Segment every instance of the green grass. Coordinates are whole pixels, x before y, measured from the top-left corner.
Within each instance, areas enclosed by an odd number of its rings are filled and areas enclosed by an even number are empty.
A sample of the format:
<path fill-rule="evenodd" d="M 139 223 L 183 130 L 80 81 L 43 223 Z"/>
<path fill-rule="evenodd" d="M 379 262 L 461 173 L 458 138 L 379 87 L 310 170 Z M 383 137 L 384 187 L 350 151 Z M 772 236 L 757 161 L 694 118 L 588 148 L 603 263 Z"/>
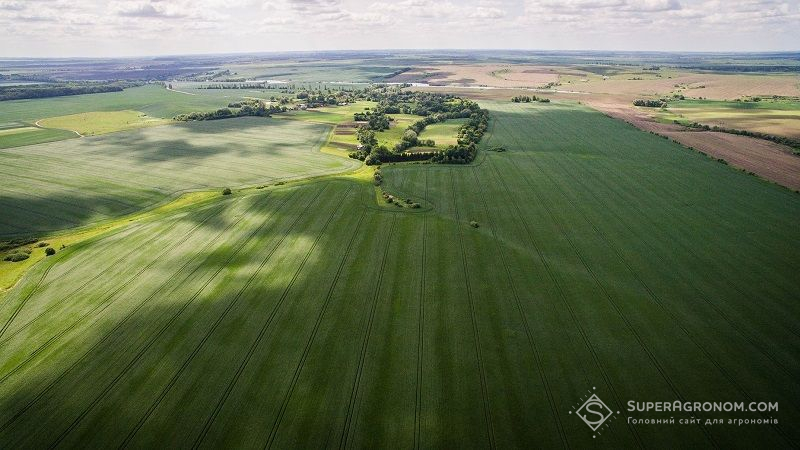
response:
<path fill-rule="evenodd" d="M 69 248 L 35 266 L 0 306 L 0 447 L 175 447 L 195 444 L 217 448 L 423 447 L 634 447 L 639 440 L 666 448 L 729 447 L 789 448 L 798 441 L 800 349 L 797 338 L 800 195 L 732 169 L 661 138 L 577 105 L 488 104 L 494 119 L 483 145 L 507 147 L 505 153 L 483 152 L 473 166 L 400 165 L 383 167 L 386 190 L 434 205 L 428 213 L 397 212 L 375 206 L 373 186 L 354 177 L 329 178 L 232 196 L 195 209 L 171 212 Z M 780 431 L 770 426 L 627 425 L 626 401 L 765 401 L 780 402 Z M 596 437 L 570 410 L 591 391 L 622 414 Z M 760 418 L 753 413 L 650 413 L 636 418 Z"/>
<path fill-rule="evenodd" d="M 52 128 L 74 131 L 85 136 L 96 135 L 147 127 L 168 124 L 170 120 L 151 117 L 139 111 L 124 110 L 120 111 L 91 112 L 74 114 L 43 119 L 38 122 L 41 127 Z"/>
<path fill-rule="evenodd" d="M 420 135 L 420 139 L 431 139 L 435 141 L 437 148 L 443 149 L 450 145 L 456 145 L 459 130 L 467 121 L 467 119 L 452 119 L 442 123 L 438 123 L 427 126 Z"/>
<path fill-rule="evenodd" d="M 662 120 L 671 121 L 676 120 L 681 123 L 691 123 L 695 122 L 712 126 L 716 125 L 725 128 L 753 131 L 782 136 L 800 138 L 800 102 L 763 100 L 759 102 L 743 102 L 696 100 L 684 100 L 686 101 L 670 102 L 668 111 L 657 113 Z"/>
<path fill-rule="evenodd" d="M 330 131 L 330 126 L 299 122 L 257 118 L 241 118 L 143 129 L 0 151 L 0 169 L 4 182 L 0 190 L 0 210 L 7 212 L 0 217 L 0 236 L 43 233 L 87 224 L 139 210 L 185 191 L 244 186 L 305 177 L 340 171 L 357 166 L 358 162 L 321 154 L 319 149 Z"/>
<path fill-rule="evenodd" d="M 55 141 L 77 137 L 74 133 L 66 130 L 40 128 L 23 123 L 12 122 L 0 124 L 0 149 L 17 147 Z"/>

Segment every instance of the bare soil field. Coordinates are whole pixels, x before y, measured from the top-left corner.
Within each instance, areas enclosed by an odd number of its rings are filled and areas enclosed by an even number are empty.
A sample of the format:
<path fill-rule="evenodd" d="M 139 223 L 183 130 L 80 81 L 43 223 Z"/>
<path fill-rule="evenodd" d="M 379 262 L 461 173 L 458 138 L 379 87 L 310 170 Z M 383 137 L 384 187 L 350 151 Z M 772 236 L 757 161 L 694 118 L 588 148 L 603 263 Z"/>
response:
<path fill-rule="evenodd" d="M 523 87 L 539 87 L 558 80 L 558 69 L 554 67 L 546 67 L 526 65 L 498 65 L 450 65 L 416 68 L 392 78 L 390 82 L 425 82 L 435 85 L 441 85 L 448 84 L 486 86 L 506 88 Z"/>
<path fill-rule="evenodd" d="M 682 144 L 699 150 L 715 158 L 723 159 L 733 166 L 753 173 L 794 190 L 800 189 L 800 157 L 793 155 L 790 148 L 761 139 L 718 132 L 694 131 L 680 125 L 661 123 L 642 111 L 619 102 L 615 102 L 609 97 L 597 99 L 592 99 L 585 103 L 610 116 L 627 122 L 643 130 L 666 136 Z"/>
<path fill-rule="evenodd" d="M 661 133 L 683 144 L 704 152 L 713 157 L 723 159 L 733 166 L 741 168 L 794 190 L 800 190 L 800 158 L 786 152 L 785 147 L 768 141 L 742 136 L 716 132 L 668 131 Z"/>
<path fill-rule="evenodd" d="M 657 96 L 678 92 L 688 97 L 696 98 L 701 97 L 711 99 L 733 99 L 745 96 L 784 96 L 793 97 L 800 96 L 800 78 L 796 75 L 740 75 L 693 73 L 680 73 L 675 76 L 668 78 L 645 79 L 641 80 L 592 78 L 585 82 L 576 82 L 561 85 L 574 90 L 585 92 L 626 95 L 632 98 L 638 96 Z"/>

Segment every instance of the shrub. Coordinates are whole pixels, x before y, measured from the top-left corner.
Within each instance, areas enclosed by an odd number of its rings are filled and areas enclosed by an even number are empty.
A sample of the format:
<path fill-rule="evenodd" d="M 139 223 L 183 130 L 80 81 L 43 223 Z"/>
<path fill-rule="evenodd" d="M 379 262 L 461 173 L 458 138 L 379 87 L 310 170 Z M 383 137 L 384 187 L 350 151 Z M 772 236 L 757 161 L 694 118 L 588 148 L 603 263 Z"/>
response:
<path fill-rule="evenodd" d="M 230 188 L 226 188 L 222 190 L 222 195 L 231 195 L 232 193 L 231 189 Z"/>
<path fill-rule="evenodd" d="M 418 203 L 412 203 L 410 207 L 414 209 L 418 209 L 422 206 Z"/>
<path fill-rule="evenodd" d="M 57 252 L 52 247 L 48 247 L 45 251 L 45 253 L 47 256 L 51 256 L 55 254 Z"/>
<path fill-rule="evenodd" d="M 7 261 L 13 262 L 17 262 L 25 260 L 29 258 L 29 254 L 22 252 L 14 252 L 16 253 L 11 253 L 5 256 L 4 260 Z"/>
<path fill-rule="evenodd" d="M 49 243 L 43 241 L 38 243 L 35 245 L 40 248 L 49 246 Z"/>
<path fill-rule="evenodd" d="M 470 221 L 470 226 L 474 228 L 478 228 L 479 226 L 478 222 L 477 222 L 473 220 L 474 221 Z"/>

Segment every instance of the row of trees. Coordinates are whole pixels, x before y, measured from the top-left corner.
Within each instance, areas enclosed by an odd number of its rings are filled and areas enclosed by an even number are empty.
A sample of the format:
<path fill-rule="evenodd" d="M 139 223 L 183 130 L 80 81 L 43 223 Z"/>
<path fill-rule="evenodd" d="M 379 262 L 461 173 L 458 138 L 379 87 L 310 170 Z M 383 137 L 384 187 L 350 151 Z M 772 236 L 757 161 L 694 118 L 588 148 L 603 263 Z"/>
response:
<path fill-rule="evenodd" d="M 253 99 L 234 103 L 230 103 L 227 108 L 223 108 L 208 112 L 193 112 L 186 114 L 181 114 L 174 117 L 174 120 L 181 121 L 196 121 L 215 120 L 247 116 L 268 117 L 274 114 L 284 112 L 288 109 L 284 106 L 269 105 L 259 100 Z"/>
<path fill-rule="evenodd" d="M 540 97 L 534 96 L 516 96 L 511 98 L 512 102 L 519 103 L 541 102 L 545 103 L 549 103 L 551 99 Z"/>
<path fill-rule="evenodd" d="M 659 108 L 667 106 L 667 102 L 661 99 L 657 100 L 636 99 L 633 103 L 634 106 L 647 107 Z"/>
<path fill-rule="evenodd" d="M 12 86 L 0 86 L 0 101 L 26 99 L 44 98 L 98 93 L 117 92 L 129 87 L 140 85 L 140 83 L 118 82 L 112 83 L 67 83 Z"/>

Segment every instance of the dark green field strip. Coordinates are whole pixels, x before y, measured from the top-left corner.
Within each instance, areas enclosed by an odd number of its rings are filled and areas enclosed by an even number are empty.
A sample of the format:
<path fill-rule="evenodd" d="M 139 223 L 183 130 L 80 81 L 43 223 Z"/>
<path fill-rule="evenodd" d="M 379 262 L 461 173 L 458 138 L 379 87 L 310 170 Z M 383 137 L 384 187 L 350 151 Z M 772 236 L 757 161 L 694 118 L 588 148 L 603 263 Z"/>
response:
<path fill-rule="evenodd" d="M 346 446 L 352 448 L 374 448 L 391 441 L 399 447 L 410 448 L 414 446 L 417 409 L 417 386 L 420 381 L 419 365 L 420 295 L 419 288 L 424 267 L 420 262 L 422 251 L 424 229 L 415 215 L 395 213 L 392 224 L 394 231 L 386 243 L 384 273 L 381 277 L 371 335 L 366 351 L 354 410 L 350 417 L 350 426 Z"/>
<path fill-rule="evenodd" d="M 592 250 L 579 250 L 568 237 L 571 246 L 580 259 L 582 264 L 591 275 L 600 292 L 606 298 L 634 336 L 637 342 L 670 387 L 674 395 L 683 400 L 687 397 L 668 373 L 657 355 L 658 350 L 653 348 L 652 342 L 658 342 L 662 336 L 671 336 L 672 342 L 666 345 L 661 354 L 668 356 L 676 345 L 686 348 L 692 346 L 681 340 L 688 338 L 716 368 L 722 370 L 713 358 L 681 324 L 677 322 L 669 309 L 665 309 L 659 298 L 654 296 L 647 285 L 643 285 L 653 303 L 636 302 L 635 299 L 648 296 L 644 293 L 626 295 L 631 298 L 632 308 L 624 312 L 626 292 L 608 286 L 600 280 L 625 280 L 625 273 L 609 273 L 608 269 L 614 265 L 608 263 L 607 250 L 598 252 L 598 261 L 592 264 Z M 677 373 L 689 373 L 692 367 L 697 368 L 702 356 L 691 356 L 686 352 L 688 366 L 674 368 Z M 664 317 L 659 320 L 651 320 L 650 317 L 657 315 L 655 311 L 643 308 L 655 304 L 661 307 L 661 312 L 667 312 L 669 317 Z M 664 326 L 668 322 L 671 318 L 680 330 L 675 330 L 665 327 L 661 329 L 653 324 Z M 689 380 L 681 384 L 685 386 L 701 386 L 704 380 Z M 641 285 L 641 280 L 629 265 L 625 266 Z M 535 169 L 545 174 L 546 180 L 553 181 L 540 166 Z M 573 229 L 580 221 L 572 219 L 568 221 Z M 747 394 L 739 389 L 739 395 L 752 400 Z M 710 392 L 707 387 L 700 392 L 695 392 L 694 395 Z M 702 372 L 713 373 L 712 367 L 708 367 Z M 729 376 L 725 376 L 727 380 L 733 383 Z M 723 395 L 725 391 L 720 391 L 718 395 Z M 572 209 L 564 209 L 575 211 L 574 204 Z M 636 316 L 644 316 L 640 320 Z M 593 245 L 598 240 L 592 240 Z M 642 321 L 636 324 L 637 319 Z M 648 334 L 653 336 L 647 339 Z M 538 191 L 540 187 L 533 188 Z M 625 284 L 631 284 L 630 280 Z M 611 249 L 617 253 L 616 249 Z"/>
<path fill-rule="evenodd" d="M 721 218 L 737 217 L 743 222 L 755 225 L 755 230 L 772 227 L 774 223 L 783 225 L 774 233 L 759 234 L 759 241 L 780 238 L 782 243 L 788 238 L 796 241 L 800 238 L 794 226 L 786 207 L 797 203 L 796 194 L 753 178 L 742 177 L 740 173 L 658 137 L 643 133 L 630 126 L 588 111 L 565 112 L 557 110 L 551 114 L 535 113 L 525 116 L 526 108 L 511 106 L 517 113 L 499 112 L 507 126 L 528 128 L 532 144 L 536 143 L 536 151 L 557 155 L 573 155 L 594 163 L 614 162 L 607 166 L 618 172 L 638 178 L 635 186 L 661 190 L 663 194 L 660 201 L 650 206 L 675 206 L 696 205 L 691 211 L 697 216 L 702 216 L 711 223 L 716 223 Z M 573 121 L 578 126 L 562 127 L 565 121 Z M 600 123 L 605 129 L 594 129 Z M 600 135 L 602 140 L 592 138 Z M 742 239 L 750 239 L 746 234 Z"/>
<path fill-rule="evenodd" d="M 606 275 L 602 278 L 608 278 L 613 279 L 614 277 L 613 275 L 607 274 L 603 274 Z M 582 191 L 587 191 L 592 192 L 596 191 L 596 189 L 588 188 L 590 189 L 585 189 Z M 535 173 L 536 171 L 537 170 L 530 171 L 532 170 L 527 170 L 526 173 Z M 562 176 L 558 177 L 554 177 L 560 179 L 564 179 L 564 174 L 559 174 Z M 573 203 L 572 208 L 564 208 L 565 210 L 574 209 L 575 205 Z M 542 160 L 546 160 L 551 159 L 555 160 L 555 158 L 541 158 Z M 578 222 L 576 221 L 570 221 L 571 225 L 573 225 Z M 519 167 L 519 162 L 515 162 L 515 167 Z M 672 333 L 665 333 L 668 335 L 673 336 L 676 334 Z M 746 393 L 742 393 L 740 389 L 739 395 L 744 394 L 745 394 L 746 397 Z M 584 204 L 592 204 L 589 202 L 584 202 L 586 203 L 581 203 Z M 547 198 L 555 198 L 555 196 L 550 196 Z M 784 385 L 786 385 L 786 380 L 782 380 L 784 381 Z M 574 171 L 574 167 L 569 168 Z M 551 178 L 552 182 L 553 178 Z M 600 267 L 602 266 L 597 266 Z"/>
<path fill-rule="evenodd" d="M 627 251 L 635 241 L 629 238 L 635 236 L 640 239 L 653 234 L 645 232 L 638 235 L 633 227 L 646 230 L 657 229 L 657 224 L 653 221 L 648 229 L 622 219 L 617 206 L 625 196 L 617 194 L 615 202 L 608 202 L 597 193 L 604 191 L 600 187 L 605 182 L 597 179 L 592 187 L 585 185 L 585 179 L 591 179 L 591 175 L 587 174 L 583 177 L 572 177 L 571 182 L 566 169 L 560 178 L 569 181 L 563 184 L 563 189 L 576 199 L 572 204 L 573 208 L 582 208 L 585 215 L 603 215 L 594 222 L 596 229 L 608 224 L 616 224 L 609 229 L 614 236 L 603 240 L 610 241 L 621 239 L 623 233 L 629 237 L 626 248 L 617 248 L 618 254 Z M 687 234 L 682 234 L 672 239 L 670 247 L 654 251 L 657 245 L 663 247 L 664 240 L 642 241 L 648 248 L 645 252 L 658 260 L 662 275 L 654 281 L 662 283 L 663 292 L 672 294 L 677 297 L 690 297 L 698 295 L 713 308 L 713 312 L 707 315 L 706 319 L 721 314 L 727 323 L 733 324 L 716 304 L 722 301 L 718 298 L 715 303 L 708 300 L 708 294 L 695 284 L 684 287 L 687 283 L 706 282 L 693 271 L 703 272 L 704 267 L 693 262 L 699 259 L 691 246 L 686 247 L 687 252 L 692 256 L 684 262 L 674 262 L 676 245 L 682 244 L 680 237 Z M 751 310 L 749 314 L 764 314 L 765 308 L 751 302 L 745 302 L 740 306 Z M 715 296 L 730 283 L 721 282 L 712 288 L 706 290 Z M 585 206 L 596 202 L 600 208 L 587 208 Z M 638 259 L 637 266 L 651 262 Z M 685 320 L 697 315 L 694 310 Z M 720 275 L 711 279 L 727 278 Z M 663 271 L 663 267 L 670 267 L 669 271 Z M 592 198 L 580 198 L 590 194 Z M 749 316 L 740 316 L 741 319 L 753 317 Z M 663 280 L 666 276 L 670 280 Z M 669 281 L 668 285 L 663 283 Z"/>
<path fill-rule="evenodd" d="M 474 186 L 468 176 L 464 179 L 479 198 L 478 205 L 479 209 L 472 213 L 480 223 L 484 223 L 490 229 L 499 261 L 506 277 L 499 279 L 509 283 L 500 282 L 496 279 L 476 283 L 479 288 L 488 288 L 493 290 L 478 297 L 483 298 L 495 297 L 493 289 L 500 286 L 507 287 L 508 292 L 500 298 L 513 299 L 513 304 L 497 310 L 506 312 L 504 323 L 512 323 L 516 320 L 516 327 L 512 328 L 523 332 L 529 348 L 514 346 L 502 335 L 499 339 L 504 355 L 502 366 L 490 364 L 491 368 L 502 367 L 503 371 L 492 378 L 506 380 L 511 386 L 506 385 L 500 392 L 493 392 L 492 398 L 505 399 L 506 403 L 515 407 L 505 415 L 496 412 L 498 427 L 508 426 L 512 430 L 503 430 L 499 433 L 502 447 L 508 447 L 515 444 L 523 446 L 528 442 L 539 442 L 542 446 L 555 447 L 559 443 L 565 447 L 569 445 L 565 434 L 560 411 L 556 403 L 550 386 L 552 382 L 545 371 L 540 346 L 526 317 L 518 289 L 515 285 L 505 247 L 498 237 L 498 231 L 494 223 L 500 216 L 493 216 L 490 211 L 486 193 L 478 176 L 478 170 L 472 168 Z M 519 402 L 528 402 L 542 405 L 549 404 L 552 421 L 540 421 L 535 428 L 527 422 L 526 405 Z M 530 370 L 519 370 L 518 361 L 527 354 L 533 356 L 534 362 L 528 362 L 527 367 L 535 366 L 541 382 L 538 389 L 529 389 L 536 384 L 529 382 Z M 503 437 L 514 438 L 516 442 L 504 442 Z M 481 264 L 492 265 L 498 262 L 494 261 L 482 261 Z M 501 328 L 497 334 L 513 334 Z M 492 317 L 494 312 L 489 310 L 485 317 Z M 479 277 L 487 272 L 475 271 Z M 520 399 L 518 392 L 525 392 Z M 468 192 L 469 188 L 465 186 L 464 192 Z"/>
<path fill-rule="evenodd" d="M 564 130 L 563 123 L 569 116 L 560 117 L 539 114 L 527 119 L 523 116 L 504 117 L 503 123 L 515 128 L 527 127 L 535 123 L 538 136 L 534 139 L 537 153 L 546 148 L 545 153 L 561 157 L 574 156 L 576 161 L 589 162 L 594 166 L 603 167 L 603 176 L 619 173 L 628 185 L 625 190 L 649 189 L 660 194 L 658 200 L 644 206 L 661 211 L 670 206 L 670 214 L 684 215 L 690 212 L 693 220 L 701 219 L 717 228 L 722 227 L 739 234 L 738 242 L 749 242 L 760 247 L 768 243 L 771 247 L 769 253 L 785 247 L 787 238 L 797 243 L 800 237 L 788 211 L 798 215 L 796 194 L 753 178 L 743 177 L 741 173 L 654 136 L 639 132 L 631 127 L 593 113 L 585 112 L 573 119 L 584 125 L 588 122 L 608 122 L 608 127 L 621 128 L 617 133 L 604 132 L 602 141 L 592 140 L 589 133 L 584 134 L 579 126 Z M 597 157 L 586 158 L 579 149 L 591 149 Z M 671 169 L 674 160 L 682 162 L 680 170 Z M 796 265 L 796 260 L 787 260 L 786 264 Z M 754 231 L 767 231 L 757 233 L 757 240 L 752 237 Z M 735 225 L 730 224 L 731 219 L 740 222 Z"/>
<path fill-rule="evenodd" d="M 705 229 L 714 227 L 701 226 L 697 227 L 687 222 L 677 222 L 678 215 L 672 215 L 665 217 L 653 217 L 649 210 L 646 214 L 638 202 L 624 190 L 610 186 L 609 191 L 618 199 L 631 199 L 631 206 L 651 225 L 649 231 L 652 242 L 673 242 L 672 246 L 664 249 L 664 257 L 681 257 L 684 261 L 679 264 L 674 264 L 675 270 L 691 268 L 702 273 L 715 274 L 709 277 L 696 277 L 705 282 L 717 285 L 716 289 L 733 292 L 736 297 L 758 297 L 762 302 L 770 302 L 777 311 L 784 310 L 784 314 L 779 314 L 774 318 L 781 321 L 788 317 L 785 308 L 796 309 L 796 304 L 782 300 L 792 293 L 792 277 L 785 276 L 791 269 L 776 271 L 771 269 L 781 263 L 766 261 L 753 265 L 752 259 L 761 259 L 764 252 L 752 252 L 742 255 L 738 248 L 740 243 L 736 235 L 727 235 L 720 233 L 707 233 Z M 784 245 L 780 252 L 766 253 L 775 259 L 780 255 L 790 253 L 791 245 Z M 759 304 L 751 303 L 742 307 L 755 311 L 768 312 Z M 732 247 L 737 254 L 731 254 L 726 251 Z M 790 322 L 788 325 L 796 331 L 796 324 Z M 637 196 L 642 197 L 647 193 L 643 189 Z M 604 178 L 609 179 L 607 172 Z"/>
<path fill-rule="evenodd" d="M 753 276 L 753 271 L 759 272 L 767 272 L 765 273 L 760 273 L 760 275 L 769 279 L 769 278 L 773 276 L 766 268 L 770 267 L 771 263 L 770 261 L 763 261 L 762 263 L 757 265 L 750 271 L 742 271 L 744 276 Z M 706 244 L 710 248 L 720 247 L 723 249 L 727 247 L 731 247 L 731 241 L 736 243 L 733 247 L 737 247 L 741 245 L 741 240 L 722 234 L 724 241 L 721 245 L 716 246 L 713 244 Z M 633 184 L 629 189 L 625 189 L 622 191 L 622 195 L 630 195 L 629 193 L 635 190 L 641 191 L 644 187 L 645 192 L 653 184 L 652 179 L 650 183 L 642 181 L 637 183 L 634 188 Z M 735 259 L 737 265 L 748 264 L 747 259 L 758 258 L 765 252 L 754 252 L 750 252 L 751 257 L 743 260 Z M 703 228 L 709 228 L 707 227 L 699 227 L 699 228 L 687 230 L 691 233 L 683 233 L 688 234 L 693 237 L 705 231 Z M 607 178 L 614 173 L 613 171 L 605 169 L 597 174 L 598 178 Z M 659 200 L 653 199 L 642 206 L 664 204 L 664 200 Z M 658 220 L 662 221 L 674 221 L 677 214 L 670 214 Z M 628 183 L 627 179 L 629 180 L 634 174 L 627 172 L 625 177 L 620 180 L 620 184 Z M 714 238 L 719 239 L 720 234 L 718 231 L 717 233 L 709 235 L 709 241 L 712 242 Z M 787 246 L 785 242 L 781 247 L 783 254 L 789 254 L 792 252 L 786 252 Z M 729 268 L 719 271 L 722 273 L 729 273 L 733 270 Z M 708 264 L 718 264 L 718 261 L 710 260 Z M 757 286 L 759 283 L 749 283 L 749 286 Z M 741 177 L 741 174 L 735 174 L 748 181 L 747 177 Z M 781 189 L 774 188 L 774 190 L 780 193 Z M 698 218 L 691 218 L 697 223 Z M 668 233 L 671 229 L 662 230 Z M 776 252 L 771 252 L 770 255 L 774 256 Z M 785 278 L 784 280 L 780 280 L 785 286 Z M 676 195 L 673 191 L 671 195 Z M 662 231 L 658 228 L 654 230 Z M 652 206 L 647 210 L 650 211 Z M 682 227 L 674 227 L 678 229 Z M 791 232 L 787 230 L 789 235 Z M 583 161 L 578 163 L 583 164 Z M 791 249 L 791 246 L 787 247 Z M 755 277 L 753 278 L 760 279 Z M 701 242 L 703 241 L 697 240 Z"/>
<path fill-rule="evenodd" d="M 66 130 L 52 129 L 38 129 L 36 130 L 10 134 L 0 135 L 0 149 L 9 148 L 20 147 L 37 144 L 76 138 L 78 137 L 75 133 Z"/>

